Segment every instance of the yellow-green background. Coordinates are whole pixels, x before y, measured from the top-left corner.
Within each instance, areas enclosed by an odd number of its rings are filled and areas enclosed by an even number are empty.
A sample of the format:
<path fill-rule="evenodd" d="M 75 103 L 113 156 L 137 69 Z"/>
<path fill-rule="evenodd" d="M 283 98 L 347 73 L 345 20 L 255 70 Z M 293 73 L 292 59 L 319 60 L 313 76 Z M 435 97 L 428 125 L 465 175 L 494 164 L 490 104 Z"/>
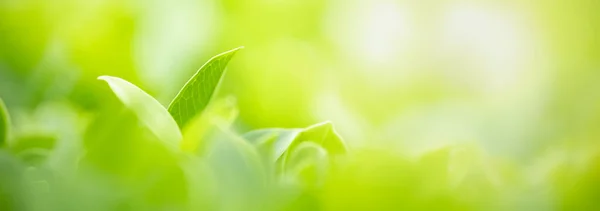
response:
<path fill-rule="evenodd" d="M 134 82 L 166 104 L 190 75 L 213 54 L 242 45 L 246 47 L 231 64 L 220 93 L 237 96 L 241 109 L 240 124 L 246 128 L 274 127 L 303 127 L 317 120 L 332 119 L 351 142 L 400 141 L 451 139 L 478 141 L 510 151 L 525 148 L 536 141 L 551 142 L 590 132 L 598 116 L 598 78 L 600 65 L 599 16 L 600 2 L 588 0 L 550 1 L 403 1 L 385 0 L 367 1 L 315 0 L 199 1 L 185 0 L 163 1 L 54 1 L 3 0 L 0 5 L 0 93 L 11 111 L 26 112 L 52 102 L 63 102 L 81 111 L 92 111 L 101 106 L 106 93 L 99 93 L 98 75 L 115 75 Z"/>
<path fill-rule="evenodd" d="M 238 46 L 246 46 L 231 62 L 219 92 L 221 96 L 234 95 L 241 113 L 235 127 L 240 131 L 266 127 L 304 127 L 323 120 L 331 120 L 350 146 L 357 148 L 365 146 L 396 149 L 403 154 L 417 155 L 449 143 L 473 145 L 491 155 L 517 164 L 525 169 L 535 166 L 543 170 L 543 164 L 562 160 L 569 165 L 596 155 L 600 133 L 600 2 L 593 0 L 528 0 L 496 1 L 440 0 L 418 1 L 383 0 L 190 0 L 150 1 L 1 0 L 0 5 L 0 93 L 13 117 L 14 136 L 35 132 L 60 133 L 85 125 L 87 117 L 103 108 L 105 99 L 114 95 L 95 78 L 101 75 L 118 76 L 137 84 L 166 106 L 186 80 L 211 56 Z"/>

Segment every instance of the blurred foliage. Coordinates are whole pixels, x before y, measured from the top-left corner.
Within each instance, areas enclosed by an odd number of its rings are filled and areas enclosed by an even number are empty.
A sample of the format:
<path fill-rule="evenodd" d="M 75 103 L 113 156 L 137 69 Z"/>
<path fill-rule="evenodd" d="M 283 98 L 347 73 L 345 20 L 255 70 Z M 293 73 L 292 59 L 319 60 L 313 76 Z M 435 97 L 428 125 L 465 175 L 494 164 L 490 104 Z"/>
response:
<path fill-rule="evenodd" d="M 600 191 L 600 83 L 600 2 L 592 0 L 518 1 L 435 0 L 431 1 L 386 0 L 174 0 L 170 1 L 98 0 L 0 0 L 0 210 L 445 210 L 598 210 Z M 187 103 L 202 105 L 186 114 L 186 125 L 174 125 L 167 106 L 198 68 L 213 55 L 240 45 L 247 47 L 228 64 L 228 70 L 214 69 L 211 83 L 200 83 L 203 93 L 184 94 Z M 104 74 L 114 76 L 111 87 L 96 79 Z"/>

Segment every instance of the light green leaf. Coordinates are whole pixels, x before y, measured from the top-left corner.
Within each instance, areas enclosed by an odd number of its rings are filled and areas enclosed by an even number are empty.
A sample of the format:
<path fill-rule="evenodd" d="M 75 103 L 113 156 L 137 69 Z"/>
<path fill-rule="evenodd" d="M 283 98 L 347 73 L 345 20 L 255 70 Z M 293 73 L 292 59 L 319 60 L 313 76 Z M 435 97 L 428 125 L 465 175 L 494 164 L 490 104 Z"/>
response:
<path fill-rule="evenodd" d="M 246 141 L 226 128 L 218 128 L 214 143 L 211 142 L 206 158 L 207 163 L 212 170 L 216 180 L 217 189 L 212 195 L 219 195 L 217 202 L 222 210 L 263 210 L 261 204 L 255 202 L 260 201 L 266 190 L 266 174 L 265 169 L 255 148 Z"/>
<path fill-rule="evenodd" d="M 178 124 L 180 128 L 184 128 L 189 121 L 204 110 L 210 101 L 221 80 L 223 74 L 228 63 L 238 50 L 242 49 L 244 47 L 239 47 L 220 54 L 213 57 L 202 66 L 187 82 L 169 105 L 168 110 Z"/>
<path fill-rule="evenodd" d="M 303 142 L 290 153 L 290 156 L 285 165 L 285 174 L 298 181 L 307 185 L 318 185 L 323 183 L 329 162 L 327 151 L 321 146 L 313 142 Z"/>
<path fill-rule="evenodd" d="M 52 150 L 57 142 L 57 138 L 53 135 L 47 134 L 43 134 L 30 134 L 14 137 L 13 141 L 9 144 L 9 149 L 16 154 L 20 153 L 27 150 L 34 149 L 41 149 Z"/>
<path fill-rule="evenodd" d="M 278 160 L 286 151 L 292 143 L 302 131 L 304 129 L 293 129 L 274 128 L 270 129 L 264 129 L 252 131 L 247 133 L 242 136 L 255 146 L 260 149 L 267 151 L 269 160 L 274 161 Z"/>
<path fill-rule="evenodd" d="M 287 162 L 295 167 L 301 167 L 303 162 L 304 164 L 307 160 L 313 162 L 322 160 L 327 158 L 327 152 L 324 148 L 317 144 L 313 142 L 303 142 L 291 152 L 289 160 Z M 289 169 L 294 169 L 293 167 Z"/>
<path fill-rule="evenodd" d="M 10 129 L 10 121 L 7 109 L 6 108 L 1 98 L 0 101 L 0 146 L 2 146 L 6 144 L 8 138 L 8 134 Z"/>
<path fill-rule="evenodd" d="M 257 130 L 246 133 L 243 137 L 251 143 L 259 148 L 267 145 L 272 146 L 269 155 L 272 159 L 272 161 L 276 161 L 282 158 L 282 156 L 286 156 L 286 153 L 292 151 L 295 147 L 304 142 L 313 142 L 323 147 L 330 154 L 335 155 L 344 154 L 347 150 L 344 142 L 334 129 L 330 122 L 325 122 L 313 125 L 304 129 L 286 129 L 278 128 Z M 275 135 L 275 139 L 271 138 Z"/>
<path fill-rule="evenodd" d="M 330 122 L 324 122 L 317 124 L 313 125 L 303 130 L 296 139 L 290 148 L 294 148 L 295 146 L 305 141 L 312 141 L 320 145 L 327 150 L 329 154 L 336 155 L 342 154 L 346 153 L 347 149 L 345 143 L 339 135 L 335 130 Z"/>
<path fill-rule="evenodd" d="M 57 139 L 54 135 L 46 134 L 28 134 L 14 137 L 11 141 L 7 146 L 10 151 L 19 157 L 21 161 L 30 165 L 38 165 L 44 163 L 47 159 L 51 152 L 56 152 L 53 149 L 57 143 Z"/>
<path fill-rule="evenodd" d="M 118 98 L 124 103 L 125 107 L 133 111 L 137 117 L 159 140 L 163 141 L 165 145 L 171 149 L 178 149 L 182 138 L 182 135 L 175 121 L 163 106 L 151 96 L 136 86 L 127 81 L 117 77 L 107 76 L 100 76 L 98 79 L 106 81 Z"/>

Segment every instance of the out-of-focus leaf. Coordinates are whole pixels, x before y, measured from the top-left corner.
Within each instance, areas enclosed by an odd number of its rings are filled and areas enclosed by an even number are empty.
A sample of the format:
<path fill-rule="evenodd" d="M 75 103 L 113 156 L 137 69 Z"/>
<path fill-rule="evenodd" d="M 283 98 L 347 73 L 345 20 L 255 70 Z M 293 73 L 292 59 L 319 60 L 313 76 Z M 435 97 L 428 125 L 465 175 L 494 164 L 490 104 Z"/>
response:
<path fill-rule="evenodd" d="M 10 150 L 17 154 L 27 150 L 34 149 L 41 149 L 52 150 L 56 142 L 56 138 L 52 135 L 38 134 L 34 134 L 25 136 L 15 137 L 13 142 L 9 145 Z"/>
<path fill-rule="evenodd" d="M 145 203 L 152 203 L 151 207 L 163 209 L 177 207 L 182 210 L 186 203 L 187 193 L 185 175 L 179 164 L 179 154 L 170 150 L 143 123 L 132 110 L 123 107 L 109 113 L 115 115 L 99 115 L 92 123 L 86 132 L 84 140 L 85 154 L 79 163 L 78 173 L 99 176 L 89 182 L 94 183 L 99 180 L 112 181 L 101 188 L 115 192 L 124 197 L 123 200 L 139 200 Z M 114 101 L 118 99 L 108 99 Z M 149 208 L 139 208 L 147 210 Z"/>
<path fill-rule="evenodd" d="M 181 144 L 182 150 L 186 152 L 195 152 L 202 149 L 206 141 L 214 131 L 214 130 L 218 124 L 218 127 L 229 128 L 238 115 L 235 98 L 231 97 L 217 100 L 210 104 L 203 113 L 193 118 L 183 129 L 183 140 Z"/>
<path fill-rule="evenodd" d="M 292 149 L 299 144 L 305 141 L 311 141 L 316 143 L 320 145 L 327 150 L 329 154 L 338 155 L 346 153 L 347 149 L 345 143 L 339 135 L 335 130 L 331 122 L 324 122 L 317 124 L 313 125 L 303 130 L 299 135 L 291 146 Z"/>
<path fill-rule="evenodd" d="M 238 50 L 242 49 L 244 47 L 239 47 L 220 54 L 213 57 L 202 66 L 189 80 L 182 88 L 170 104 L 168 110 L 178 124 L 180 128 L 184 128 L 189 121 L 205 109 L 212 97 L 220 82 L 225 69 L 228 63 Z"/>
<path fill-rule="evenodd" d="M 136 86 L 121 78 L 109 76 L 100 76 L 98 79 L 106 81 L 117 96 L 126 107 L 134 112 L 139 120 L 149 128 L 152 133 L 168 147 L 172 149 L 178 149 L 182 136 L 177 124 L 166 109 L 157 101 L 151 96 Z"/>
<path fill-rule="evenodd" d="M 338 155 L 343 154 L 348 150 L 344 142 L 334 129 L 330 122 L 324 122 L 313 125 L 304 129 L 284 129 L 278 128 L 257 130 L 246 133 L 243 137 L 247 139 L 249 142 L 258 147 L 264 147 L 265 144 L 272 145 L 269 155 L 272 159 L 272 161 L 276 161 L 280 159 L 300 144 L 307 141 L 316 143 L 324 148 L 330 155 Z M 275 136 L 276 138 L 270 142 L 270 136 Z"/>
<path fill-rule="evenodd" d="M 188 159 L 184 159 L 181 164 L 188 184 L 187 188 L 189 193 L 189 202 L 190 210 L 215 210 L 214 206 L 218 198 L 214 193 L 218 190 L 219 186 L 216 182 L 217 178 L 216 178 L 206 159 L 201 158 L 194 156 L 187 156 Z"/>
<path fill-rule="evenodd" d="M 321 146 L 313 142 L 303 142 L 296 147 L 291 153 L 289 158 L 286 161 L 286 174 L 293 177 L 306 185 L 319 185 L 324 182 L 326 170 L 329 164 L 327 151 Z"/>
<path fill-rule="evenodd" d="M 272 162 L 278 160 L 286 151 L 292 143 L 298 136 L 302 131 L 302 129 L 292 129 L 275 128 L 271 129 L 264 129 L 252 131 L 247 133 L 242 136 L 249 141 L 258 148 L 268 151 L 267 158 Z"/>
<path fill-rule="evenodd" d="M 8 145 L 9 150 L 20 158 L 22 162 L 32 165 L 38 165 L 44 162 L 48 157 L 50 153 L 53 149 L 57 141 L 56 137 L 52 135 L 42 134 L 32 134 L 30 135 L 14 137 Z"/>
<path fill-rule="evenodd" d="M 10 122 L 7 109 L 6 108 L 1 98 L 0 101 L 0 146 L 2 146 L 7 142 L 10 123 Z"/>
<path fill-rule="evenodd" d="M 215 192 L 219 194 L 218 201 L 221 210 L 263 210 L 264 194 L 266 182 L 265 170 L 260 160 L 260 158 L 254 147 L 240 137 L 234 134 L 225 128 L 218 128 L 215 140 L 210 146 L 206 158 L 207 162 L 214 174 L 218 187 Z"/>
<path fill-rule="evenodd" d="M 107 105 L 112 105 L 93 121 L 86 132 L 84 140 L 85 156 L 81 159 L 79 171 L 86 173 L 102 172 L 99 176 L 108 181 L 115 181 L 107 185 L 109 190 L 123 194 L 126 200 L 134 199 L 148 207 L 135 206 L 146 211 L 150 207 L 158 209 L 175 209 L 180 210 L 187 206 L 188 191 L 184 173 L 179 164 L 179 145 L 182 137 L 177 125 L 165 108 L 143 91 L 126 81 L 109 76 L 107 81 L 118 97 L 107 99 Z"/>
<path fill-rule="evenodd" d="M 31 148 L 33 149 L 28 149 L 23 151 L 16 155 L 23 161 L 23 162 L 29 165 L 34 166 L 39 166 L 45 163 L 49 156 L 52 151 L 48 150 L 49 149 L 37 148 Z"/>
<path fill-rule="evenodd" d="M 244 139 L 238 136 L 228 129 L 218 126 L 217 129 L 218 134 L 216 134 L 216 142 L 209 153 L 209 160 L 215 157 L 218 157 L 222 155 L 219 151 L 224 149 L 233 150 L 235 150 L 230 152 L 238 155 L 242 157 L 245 164 L 251 166 L 253 170 L 260 170 L 262 167 L 260 160 L 257 153 L 252 145 L 248 144 Z M 220 161 L 228 162 L 228 159 L 220 159 Z M 220 147 L 224 147 L 223 149 Z"/>
<path fill-rule="evenodd" d="M 29 189 L 25 184 L 23 177 L 23 170 L 21 165 L 7 153 L 4 151 L 0 150 L 0 210 L 28 210 L 30 207 L 29 201 L 27 198 Z"/>

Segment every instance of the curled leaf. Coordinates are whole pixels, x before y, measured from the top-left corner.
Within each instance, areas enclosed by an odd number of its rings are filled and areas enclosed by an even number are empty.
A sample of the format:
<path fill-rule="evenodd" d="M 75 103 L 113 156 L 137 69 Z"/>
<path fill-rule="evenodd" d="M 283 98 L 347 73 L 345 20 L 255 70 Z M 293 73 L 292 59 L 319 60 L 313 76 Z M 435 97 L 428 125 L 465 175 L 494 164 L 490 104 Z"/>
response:
<path fill-rule="evenodd" d="M 277 128 L 256 130 L 247 133 L 242 136 L 257 147 L 265 147 L 265 145 L 271 146 L 269 156 L 273 162 L 274 162 L 283 158 L 285 160 L 290 151 L 294 150 L 297 146 L 304 142 L 312 142 L 322 147 L 331 155 L 338 155 L 346 153 L 347 148 L 344 142 L 334 129 L 330 122 L 325 122 L 316 124 L 303 129 L 287 129 Z M 275 136 L 274 140 L 271 136 Z"/>
<path fill-rule="evenodd" d="M 285 165 L 286 169 L 285 170 L 286 175 L 290 176 L 303 183 L 309 185 L 317 185 L 323 183 L 329 162 L 327 151 L 319 145 L 313 142 L 303 142 L 290 153 L 290 156 Z"/>

